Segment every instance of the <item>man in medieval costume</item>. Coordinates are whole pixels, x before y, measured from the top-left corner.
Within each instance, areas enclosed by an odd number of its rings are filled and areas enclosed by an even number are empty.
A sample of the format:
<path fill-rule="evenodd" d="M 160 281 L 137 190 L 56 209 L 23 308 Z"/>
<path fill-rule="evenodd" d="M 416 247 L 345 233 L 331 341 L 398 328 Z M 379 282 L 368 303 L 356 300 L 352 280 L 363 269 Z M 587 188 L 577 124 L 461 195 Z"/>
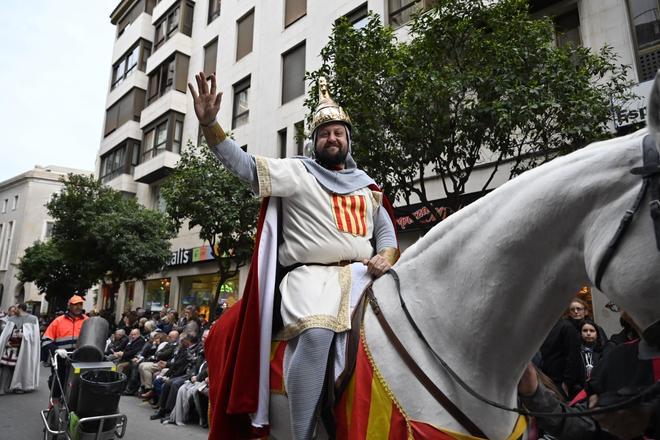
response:
<path fill-rule="evenodd" d="M 351 123 L 347 114 L 330 97 L 327 81 L 319 80 L 319 104 L 314 114 L 311 130 L 315 156 L 275 159 L 248 154 L 226 135 L 216 120 L 222 94 L 216 94 L 216 78 L 211 74 L 209 87 L 204 73 L 196 76 L 198 90 L 189 84 L 200 125 L 210 148 L 225 167 L 252 187 L 253 192 L 263 199 L 255 249 L 241 305 L 232 307 L 212 329 L 206 344 L 209 370 L 212 413 L 210 438 L 241 438 L 249 436 L 244 426 L 268 427 L 268 364 L 271 338 L 288 341 L 285 378 L 293 435 L 296 440 L 311 439 L 314 434 L 329 355 L 335 336 L 350 329 L 351 295 L 357 279 L 377 277 L 387 272 L 398 257 L 398 247 L 390 207 L 373 180 L 357 166 L 351 155 Z M 281 325 L 276 334 L 271 334 L 275 291 L 279 293 Z"/>
<path fill-rule="evenodd" d="M 39 382 L 40 336 L 38 318 L 28 313 L 26 305 L 22 303 L 17 306 L 17 313 L 13 316 L 8 317 L 0 337 L 0 395 L 12 392 L 19 393 L 36 390 Z"/>

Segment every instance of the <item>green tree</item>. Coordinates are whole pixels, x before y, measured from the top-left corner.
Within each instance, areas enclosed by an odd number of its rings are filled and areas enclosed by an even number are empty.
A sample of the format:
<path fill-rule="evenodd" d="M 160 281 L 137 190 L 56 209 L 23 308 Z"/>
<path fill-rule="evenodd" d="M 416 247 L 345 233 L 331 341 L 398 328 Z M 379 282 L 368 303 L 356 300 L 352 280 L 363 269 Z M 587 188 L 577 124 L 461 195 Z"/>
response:
<path fill-rule="evenodd" d="M 174 171 L 168 178 L 162 189 L 162 194 L 166 203 L 168 213 L 174 220 L 179 228 L 187 221 L 189 229 L 198 228 L 199 237 L 210 244 L 214 258 L 218 265 L 219 280 L 211 307 L 211 319 L 215 318 L 215 313 L 223 284 L 238 274 L 241 268 L 247 264 L 252 254 L 259 207 L 258 201 L 246 184 L 241 182 L 220 164 L 206 145 L 196 146 L 189 142 Z"/>
<path fill-rule="evenodd" d="M 526 0 L 443 0 L 426 12 L 413 18 L 408 39 L 402 41 L 374 15 L 363 29 L 355 29 L 345 20 L 339 21 L 321 55 L 322 67 L 307 75 L 312 84 L 305 105 L 312 110 L 318 101 L 316 81 L 320 75 L 329 78 L 335 98 L 352 117 L 354 154 L 358 163 L 381 184 L 389 195 L 408 204 L 416 198 L 434 213 L 427 190 L 429 180 L 439 176 L 450 208 L 456 209 L 476 166 L 489 162 L 488 174 L 480 183 L 482 193 L 486 191 L 502 164 L 507 163 L 510 178 L 529 168 L 608 136 L 614 102 L 621 102 L 630 97 L 627 66 L 617 64 L 617 56 L 609 46 L 596 53 L 587 48 L 571 46 L 556 47 L 552 23 L 548 20 L 529 17 Z"/>
<path fill-rule="evenodd" d="M 143 278 L 150 273 L 159 271 L 171 256 L 169 240 L 174 236 L 175 231 L 169 217 L 159 212 L 144 208 L 133 198 L 127 198 L 120 192 L 103 185 L 91 176 L 70 174 L 63 180 L 64 186 L 60 194 L 54 194 L 46 206 L 51 217 L 55 221 L 51 238 L 46 242 L 37 242 L 27 249 L 17 265 L 19 281 L 34 282 L 49 302 L 60 305 L 73 293 L 83 293 L 95 284 L 102 281 L 110 284 L 112 294 L 117 291 L 123 280 Z"/>

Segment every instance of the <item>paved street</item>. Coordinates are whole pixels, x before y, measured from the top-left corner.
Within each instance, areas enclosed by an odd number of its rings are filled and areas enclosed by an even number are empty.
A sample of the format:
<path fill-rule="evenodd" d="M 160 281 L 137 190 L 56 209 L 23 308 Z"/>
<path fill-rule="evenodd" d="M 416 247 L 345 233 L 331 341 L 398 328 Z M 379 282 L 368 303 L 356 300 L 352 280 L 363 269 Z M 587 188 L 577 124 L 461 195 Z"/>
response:
<path fill-rule="evenodd" d="M 47 407 L 48 389 L 46 381 L 49 374 L 48 369 L 42 368 L 41 385 L 38 391 L 21 395 L 10 395 L 0 396 L 0 412 L 4 415 L 0 419 L 0 434 L 1 439 L 24 440 L 37 440 L 43 438 L 43 426 L 40 416 L 39 411 Z M 157 440 L 182 439 L 203 440 L 207 439 L 208 431 L 195 425 L 180 427 L 173 425 L 163 425 L 156 421 L 150 421 L 149 417 L 154 411 L 149 405 L 144 403 L 139 398 L 122 396 L 120 403 L 120 411 L 128 416 L 127 431 L 124 440 Z"/>

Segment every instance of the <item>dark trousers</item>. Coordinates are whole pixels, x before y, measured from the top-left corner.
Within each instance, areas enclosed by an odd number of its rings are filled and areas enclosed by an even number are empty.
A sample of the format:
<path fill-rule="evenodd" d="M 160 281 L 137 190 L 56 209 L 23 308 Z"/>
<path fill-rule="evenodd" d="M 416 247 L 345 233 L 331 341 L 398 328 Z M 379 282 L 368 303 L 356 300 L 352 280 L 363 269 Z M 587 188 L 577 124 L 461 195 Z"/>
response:
<path fill-rule="evenodd" d="M 172 411 L 176 403 L 176 399 L 179 388 L 191 377 L 187 375 L 172 378 L 164 383 L 159 397 L 159 408 L 163 411 L 168 413 Z"/>

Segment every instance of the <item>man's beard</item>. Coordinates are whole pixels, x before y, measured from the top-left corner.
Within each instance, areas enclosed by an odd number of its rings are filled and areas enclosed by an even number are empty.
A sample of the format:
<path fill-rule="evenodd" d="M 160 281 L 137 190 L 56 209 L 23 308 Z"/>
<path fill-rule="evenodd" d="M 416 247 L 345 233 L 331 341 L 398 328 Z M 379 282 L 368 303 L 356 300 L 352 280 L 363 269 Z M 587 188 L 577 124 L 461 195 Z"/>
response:
<path fill-rule="evenodd" d="M 344 163 L 347 157 L 348 153 L 348 149 L 344 149 L 339 145 L 337 153 L 330 153 L 327 148 L 317 148 L 316 153 L 316 159 L 320 164 L 326 168 L 334 168 Z"/>

